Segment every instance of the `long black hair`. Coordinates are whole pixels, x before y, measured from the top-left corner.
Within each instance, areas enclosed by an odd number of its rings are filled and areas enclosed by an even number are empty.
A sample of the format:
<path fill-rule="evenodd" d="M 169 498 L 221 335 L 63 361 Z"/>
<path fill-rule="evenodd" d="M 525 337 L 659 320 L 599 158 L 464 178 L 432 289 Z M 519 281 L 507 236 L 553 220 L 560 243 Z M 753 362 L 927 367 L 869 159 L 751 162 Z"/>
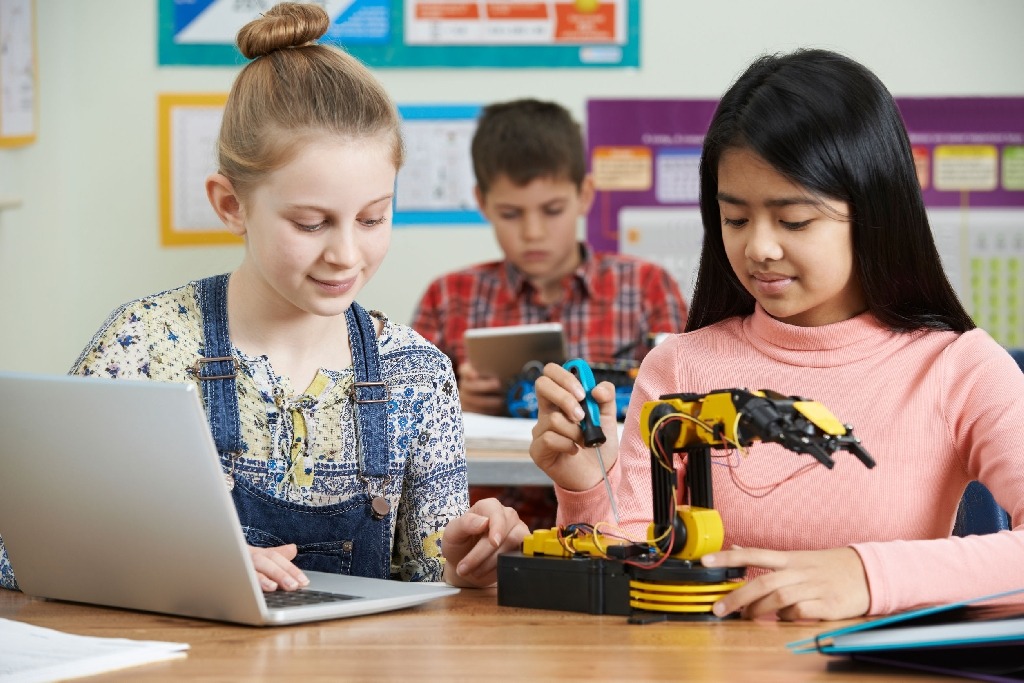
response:
<path fill-rule="evenodd" d="M 730 265 L 723 245 L 721 217 L 717 199 L 719 163 L 724 150 L 746 148 L 760 156 L 780 174 L 816 195 L 845 202 L 850 206 L 855 268 L 870 310 L 882 323 L 893 330 L 934 329 L 965 331 L 975 328 L 944 273 L 926 214 L 905 126 L 889 91 L 869 69 L 842 55 L 825 50 L 805 49 L 788 54 L 764 56 L 755 60 L 721 98 L 706 135 L 700 165 L 700 203 L 704 234 L 699 271 L 686 329 L 692 331 L 735 315 L 750 315 L 756 300 L 745 290 Z"/>

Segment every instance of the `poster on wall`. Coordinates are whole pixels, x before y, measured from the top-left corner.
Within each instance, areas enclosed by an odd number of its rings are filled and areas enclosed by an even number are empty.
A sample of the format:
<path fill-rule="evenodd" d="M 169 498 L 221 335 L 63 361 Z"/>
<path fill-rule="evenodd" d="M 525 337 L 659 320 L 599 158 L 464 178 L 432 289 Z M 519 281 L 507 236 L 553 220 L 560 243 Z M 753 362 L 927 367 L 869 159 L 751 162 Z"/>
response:
<path fill-rule="evenodd" d="M 402 132 L 405 144 L 406 161 L 398 175 L 394 211 L 394 225 L 485 225 L 486 220 L 479 211 L 474 195 L 475 179 L 470 151 L 471 140 L 476 128 L 476 122 L 481 109 L 481 105 L 400 105 L 399 110 L 402 117 Z"/>
<path fill-rule="evenodd" d="M 953 285 L 975 322 L 1006 347 L 1024 347 L 1024 98 L 896 98 L 906 123 L 926 207 L 943 265 Z M 675 276 L 688 299 L 692 298 L 703 232 L 699 209 L 699 156 L 703 138 L 718 101 L 710 100 L 590 100 L 587 105 L 587 140 L 589 161 L 597 193 L 587 220 L 588 242 L 597 250 L 633 254 L 661 264 Z"/>
<path fill-rule="evenodd" d="M 161 246 L 239 245 L 243 243 L 241 238 L 227 230 L 211 206 L 205 190 L 205 178 L 217 171 L 216 148 L 224 107 L 227 97 L 224 93 L 206 94 L 167 93 L 158 95 L 158 172 Z"/>
<path fill-rule="evenodd" d="M 332 20 L 324 41 L 338 44 L 370 66 L 405 68 L 438 67 L 485 67 L 518 68 L 543 67 L 607 68 L 639 66 L 640 0 L 480 0 L 472 2 L 445 0 L 318 0 Z M 276 4 L 276 0 L 158 0 L 158 64 L 163 65 L 242 65 L 245 61 L 234 46 L 238 29 Z"/>
<path fill-rule="evenodd" d="M 703 138 L 717 103 L 713 100 L 590 100 L 587 104 L 587 144 L 590 169 L 596 192 L 587 220 L 588 241 L 595 250 L 631 254 L 659 263 L 675 277 L 687 299 L 691 300 L 702 238 L 702 229 L 698 204 L 699 194 L 698 166 Z"/>
<path fill-rule="evenodd" d="M 35 141 L 38 121 L 37 102 L 38 96 L 35 37 L 35 9 L 34 0 L 0 0 L 0 147 L 15 147 L 29 144 Z"/>

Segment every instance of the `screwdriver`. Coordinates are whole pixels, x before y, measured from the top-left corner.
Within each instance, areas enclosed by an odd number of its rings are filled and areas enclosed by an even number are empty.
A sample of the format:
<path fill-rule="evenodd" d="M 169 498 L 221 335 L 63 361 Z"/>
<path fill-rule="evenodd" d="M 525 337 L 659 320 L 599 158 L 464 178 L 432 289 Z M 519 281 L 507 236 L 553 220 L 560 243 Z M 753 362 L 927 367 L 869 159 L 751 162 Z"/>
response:
<path fill-rule="evenodd" d="M 602 475 L 616 525 L 621 524 L 615 500 L 599 446 L 606 442 L 606 437 L 600 425 L 600 413 L 597 403 L 593 398 L 591 392 L 596 383 L 592 370 L 588 364 L 583 359 L 573 359 L 566 362 L 563 367 L 576 377 L 583 387 L 585 395 L 580 405 L 585 415 L 579 424 L 582 432 L 584 445 L 589 448 L 594 448 L 602 471 Z"/>

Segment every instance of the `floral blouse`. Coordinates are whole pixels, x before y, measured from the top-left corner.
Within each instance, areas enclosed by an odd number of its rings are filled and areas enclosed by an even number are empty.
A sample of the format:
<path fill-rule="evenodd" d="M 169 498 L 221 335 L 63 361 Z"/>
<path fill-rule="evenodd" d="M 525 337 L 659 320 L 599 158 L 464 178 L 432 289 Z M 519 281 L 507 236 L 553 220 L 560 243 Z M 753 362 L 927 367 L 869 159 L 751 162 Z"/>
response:
<path fill-rule="evenodd" d="M 391 516 L 392 578 L 433 581 L 442 579 L 441 535 L 448 522 L 464 513 L 469 505 L 461 408 L 450 360 L 409 327 L 389 321 L 383 314 L 372 310 L 371 315 L 384 323 L 378 339 L 382 378 L 389 388 L 391 399 L 387 408 L 391 454 L 383 494 L 398 514 Z M 356 419 L 349 389 L 353 381 L 353 369 L 320 370 L 308 388 L 297 390 L 275 372 L 268 358 L 247 356 L 234 347 L 231 352 L 238 363 L 237 387 L 244 451 L 233 461 L 234 474 L 269 495 L 286 501 L 316 506 L 340 503 L 367 490 L 367 485 L 358 475 Z M 183 382 L 195 381 L 194 367 L 203 342 L 202 320 L 193 282 L 172 290 L 130 302 L 115 310 L 70 370 L 73 374 L 114 378 Z M 0 540 L 0 587 L 17 587 Z"/>

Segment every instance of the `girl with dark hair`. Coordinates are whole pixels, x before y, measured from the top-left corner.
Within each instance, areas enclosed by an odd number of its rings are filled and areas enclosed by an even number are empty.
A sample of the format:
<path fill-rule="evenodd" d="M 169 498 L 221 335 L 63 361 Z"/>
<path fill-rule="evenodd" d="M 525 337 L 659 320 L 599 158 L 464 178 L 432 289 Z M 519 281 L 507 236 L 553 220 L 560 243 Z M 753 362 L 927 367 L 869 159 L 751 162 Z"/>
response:
<path fill-rule="evenodd" d="M 709 126 L 701 161 L 702 258 L 686 332 L 669 338 L 646 356 L 637 378 L 621 444 L 612 439 L 601 449 L 626 531 L 642 533 L 651 517 L 650 453 L 639 426 L 641 404 L 675 392 L 705 393 L 731 387 L 764 388 L 817 400 L 851 425 L 878 465 L 870 470 L 852 457 L 839 457 L 831 471 L 774 444 L 756 443 L 738 465 L 713 468 L 714 501 L 724 523 L 724 550 L 703 556 L 704 566 L 750 566 L 747 584 L 723 596 L 712 608 L 717 616 L 739 611 L 748 618 L 772 613 L 783 619 L 838 619 L 895 612 L 1024 586 L 1024 529 L 985 536 L 949 537 L 960 498 L 969 480 L 980 479 L 1019 525 L 1024 519 L 1024 470 L 1021 465 L 1019 430 L 1024 421 L 1024 377 L 1008 354 L 968 317 L 944 274 L 925 213 L 906 131 L 891 95 L 870 70 L 845 56 L 817 49 L 757 59 L 724 95 Z M 559 524 L 606 521 L 611 515 L 597 459 L 580 447 L 581 385 L 564 369 L 550 364 L 536 384 L 540 409 L 530 456 L 556 482 Z M 606 434 L 614 435 L 614 387 L 602 383 L 593 390 Z"/>

